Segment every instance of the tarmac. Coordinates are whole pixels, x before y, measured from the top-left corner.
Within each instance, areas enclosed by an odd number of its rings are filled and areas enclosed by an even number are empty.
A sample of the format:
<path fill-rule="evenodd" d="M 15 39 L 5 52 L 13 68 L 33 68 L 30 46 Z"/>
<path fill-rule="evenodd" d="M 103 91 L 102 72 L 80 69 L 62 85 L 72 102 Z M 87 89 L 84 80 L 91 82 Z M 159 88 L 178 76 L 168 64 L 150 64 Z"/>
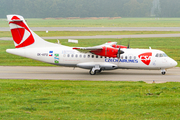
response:
<path fill-rule="evenodd" d="M 51 31 L 180 31 L 180 27 L 29 27 L 34 31 L 48 31 L 46 30 Z M 0 31 L 10 31 L 9 27 L 0 27 Z"/>
<path fill-rule="evenodd" d="M 180 27 L 31 27 L 32 31 L 180 31 Z M 65 36 L 47 37 L 41 37 L 44 39 L 78 39 L 95 39 L 99 38 L 103 39 L 108 38 L 145 38 L 162 37 L 180 37 L 180 34 L 145 34 L 141 35 L 105 35 L 87 36 Z M 0 27 L 0 31 L 10 31 L 10 28 L 8 27 Z M 1 37 L 0 40 L 13 40 L 12 37 Z"/>
<path fill-rule="evenodd" d="M 156 83 L 175 82 L 180 82 L 180 68 L 178 67 L 168 69 L 166 75 L 162 75 L 160 70 L 138 70 L 130 69 L 128 70 L 124 69 L 120 69 L 108 71 L 102 71 L 101 73 L 94 75 L 90 75 L 88 70 L 78 68 L 62 67 L 43 67 L 23 66 L 0 66 L 0 79 L 25 79 L 29 80 L 33 79 L 42 80 L 79 80 L 98 81 L 143 81 L 147 83 L 153 83 L 153 81 Z"/>
<path fill-rule="evenodd" d="M 50 39 L 98 39 L 96 38 L 100 39 L 113 38 L 118 38 L 116 39 L 123 38 L 151 38 L 166 37 L 180 37 L 180 34 L 145 34 L 141 35 L 104 35 L 88 36 L 65 36 L 49 37 L 42 37 L 42 38 L 47 40 Z M 0 39 L 1 40 L 13 40 L 12 37 L 3 37 L 1 38 Z"/>

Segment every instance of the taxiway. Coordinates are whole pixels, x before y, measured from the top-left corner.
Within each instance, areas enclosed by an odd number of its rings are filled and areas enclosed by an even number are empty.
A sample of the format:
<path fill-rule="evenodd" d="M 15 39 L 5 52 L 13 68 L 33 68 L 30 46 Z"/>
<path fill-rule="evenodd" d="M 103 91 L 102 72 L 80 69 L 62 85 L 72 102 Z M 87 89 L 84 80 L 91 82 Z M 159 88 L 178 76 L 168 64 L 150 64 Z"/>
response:
<path fill-rule="evenodd" d="M 180 31 L 180 27 L 29 27 L 34 31 L 44 31 L 48 30 L 49 31 Z M 10 31 L 9 27 L 0 27 L 0 31 Z"/>
<path fill-rule="evenodd" d="M 64 36 L 48 37 L 41 37 L 46 40 L 51 39 L 99 39 L 114 38 L 116 39 L 119 38 L 117 39 L 122 38 L 152 38 L 167 37 L 180 37 L 180 34 L 145 34 L 141 35 L 104 35 L 88 36 Z M 0 40 L 13 40 L 13 38 L 11 37 L 4 37 L 0 38 Z"/>
<path fill-rule="evenodd" d="M 168 69 L 167 74 L 162 76 L 160 70 L 128 70 L 120 69 L 109 71 L 103 71 L 102 73 L 95 75 L 89 75 L 89 70 L 79 69 L 81 68 L 75 68 L 73 71 L 73 68 L 63 67 L 45 67 L 19 66 L 0 66 L 0 79 L 29 79 L 48 80 L 80 80 L 99 81 L 143 81 L 149 83 L 153 83 L 151 82 L 155 81 L 155 83 L 174 82 L 180 82 L 180 68 L 176 67 L 177 68 Z"/>

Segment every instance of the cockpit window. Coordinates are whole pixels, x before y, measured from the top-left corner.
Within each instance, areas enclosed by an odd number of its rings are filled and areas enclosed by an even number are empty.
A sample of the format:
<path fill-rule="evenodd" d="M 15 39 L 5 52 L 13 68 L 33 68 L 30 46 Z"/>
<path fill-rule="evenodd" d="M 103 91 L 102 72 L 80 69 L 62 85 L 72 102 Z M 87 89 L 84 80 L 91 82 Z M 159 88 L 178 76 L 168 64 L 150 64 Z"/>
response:
<path fill-rule="evenodd" d="M 159 54 L 160 57 L 163 57 L 163 54 Z"/>
<path fill-rule="evenodd" d="M 155 57 L 158 57 L 158 54 L 156 54 Z"/>
<path fill-rule="evenodd" d="M 158 53 L 154 56 L 157 57 L 166 57 L 168 56 L 164 53 Z"/>
<path fill-rule="evenodd" d="M 168 57 L 164 52 L 163 55 L 164 57 Z"/>

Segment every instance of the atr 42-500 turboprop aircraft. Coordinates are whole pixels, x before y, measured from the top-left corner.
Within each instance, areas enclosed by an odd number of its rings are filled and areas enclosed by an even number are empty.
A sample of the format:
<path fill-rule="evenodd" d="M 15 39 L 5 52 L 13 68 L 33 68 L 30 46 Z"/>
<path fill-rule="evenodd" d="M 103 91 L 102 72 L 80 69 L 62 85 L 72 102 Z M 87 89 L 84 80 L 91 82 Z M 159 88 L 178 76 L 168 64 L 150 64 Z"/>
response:
<path fill-rule="evenodd" d="M 163 76 L 166 72 L 165 69 L 177 66 L 177 62 L 172 59 L 166 55 L 163 51 L 158 50 L 146 49 L 129 49 L 129 47 L 118 45 L 116 45 L 116 42 L 109 42 L 102 45 L 97 46 L 93 47 L 70 47 L 59 44 L 47 42 L 41 38 L 30 29 L 27 25 L 23 17 L 19 15 L 7 15 L 7 17 L 14 42 L 15 46 L 15 49 L 7 49 L 6 52 L 17 55 L 37 60 L 52 64 L 70 67 L 79 67 L 85 69 L 89 69 L 91 75 L 95 75 L 97 72 L 101 72 L 103 70 L 126 69 L 138 69 L 157 70 L 161 70 Z"/>

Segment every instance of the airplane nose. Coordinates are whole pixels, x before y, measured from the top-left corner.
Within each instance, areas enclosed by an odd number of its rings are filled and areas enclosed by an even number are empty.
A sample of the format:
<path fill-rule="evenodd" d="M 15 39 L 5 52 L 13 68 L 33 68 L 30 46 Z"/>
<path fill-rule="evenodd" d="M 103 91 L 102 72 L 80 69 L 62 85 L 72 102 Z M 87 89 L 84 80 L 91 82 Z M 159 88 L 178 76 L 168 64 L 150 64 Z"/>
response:
<path fill-rule="evenodd" d="M 175 60 L 175 66 L 179 65 L 178 64 Z"/>
<path fill-rule="evenodd" d="M 174 60 L 173 59 L 171 63 L 173 67 L 177 66 L 177 62 Z"/>

